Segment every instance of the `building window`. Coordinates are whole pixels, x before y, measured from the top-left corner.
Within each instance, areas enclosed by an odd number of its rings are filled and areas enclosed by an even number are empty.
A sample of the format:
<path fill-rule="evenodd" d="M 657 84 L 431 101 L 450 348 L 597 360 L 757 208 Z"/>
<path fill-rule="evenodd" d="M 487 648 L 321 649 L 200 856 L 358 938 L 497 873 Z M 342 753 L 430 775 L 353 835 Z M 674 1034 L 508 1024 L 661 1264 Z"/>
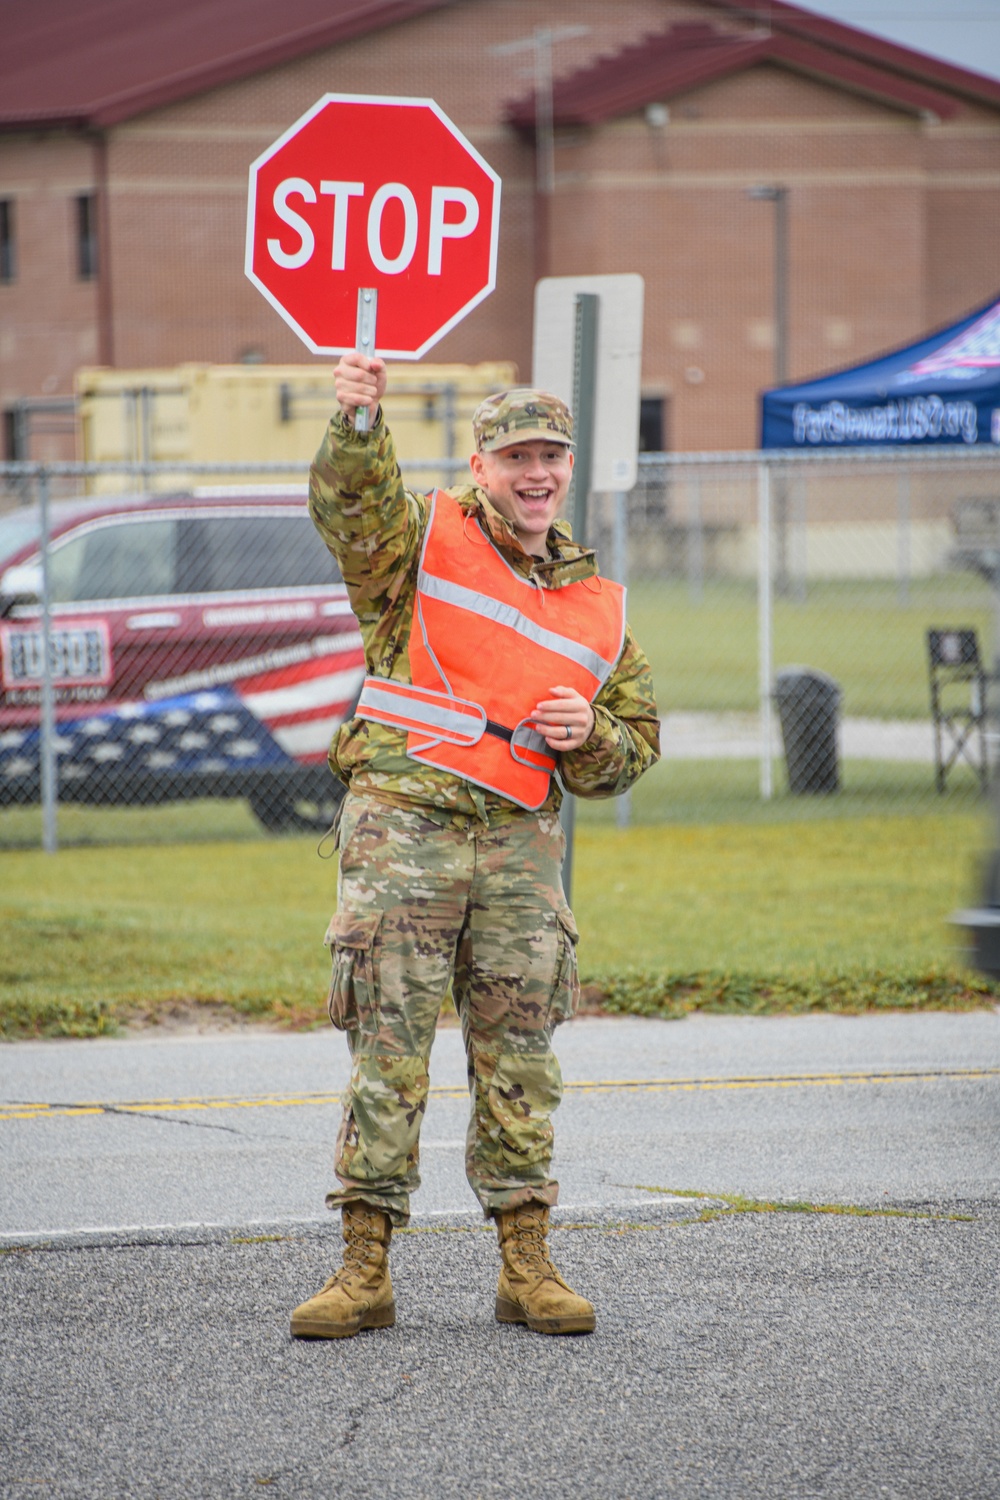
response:
<path fill-rule="evenodd" d="M 77 274 L 80 280 L 91 280 L 96 278 L 98 270 L 96 195 L 86 194 L 76 197 L 76 220 Z"/>
<path fill-rule="evenodd" d="M 16 255 L 14 201 L 10 199 L 0 199 L 0 283 L 10 283 L 16 279 Z"/>
<path fill-rule="evenodd" d="M 665 403 L 663 397 L 642 397 L 640 403 L 639 448 L 640 452 L 661 452 L 666 450 L 665 413 Z"/>
<path fill-rule="evenodd" d="M 20 418 L 21 414 L 15 409 L 10 408 L 4 410 L 2 414 L 3 448 L 3 457 L 6 462 L 16 462 L 25 459 L 23 439 L 23 422 Z"/>

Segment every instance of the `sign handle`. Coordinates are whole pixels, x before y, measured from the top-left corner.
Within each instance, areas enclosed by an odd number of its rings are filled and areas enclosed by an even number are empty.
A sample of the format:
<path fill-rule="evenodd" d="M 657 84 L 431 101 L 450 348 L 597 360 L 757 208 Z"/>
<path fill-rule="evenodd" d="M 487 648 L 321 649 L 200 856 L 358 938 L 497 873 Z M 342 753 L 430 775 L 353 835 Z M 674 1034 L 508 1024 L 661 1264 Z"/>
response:
<path fill-rule="evenodd" d="M 374 356 L 377 312 L 377 288 L 360 288 L 358 292 L 356 332 L 356 351 L 367 355 Z M 357 407 L 355 414 L 354 428 L 357 433 L 366 434 L 370 429 L 371 409 L 367 407 Z"/>

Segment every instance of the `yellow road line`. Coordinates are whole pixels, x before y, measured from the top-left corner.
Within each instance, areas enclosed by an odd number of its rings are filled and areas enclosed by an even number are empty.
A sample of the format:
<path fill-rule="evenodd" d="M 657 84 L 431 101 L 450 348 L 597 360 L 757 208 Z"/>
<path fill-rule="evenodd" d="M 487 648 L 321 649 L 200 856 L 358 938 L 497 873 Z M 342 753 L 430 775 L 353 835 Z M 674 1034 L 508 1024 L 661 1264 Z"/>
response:
<path fill-rule="evenodd" d="M 984 1080 L 1000 1077 L 1000 1067 L 842 1072 L 791 1075 L 648 1079 L 587 1080 L 568 1082 L 566 1088 L 567 1095 L 611 1092 L 652 1093 L 785 1089 L 911 1082 Z M 0 1103 L 0 1122 L 4 1121 L 113 1114 L 152 1115 L 193 1111 L 338 1106 L 342 1097 L 339 1091 L 250 1097 L 188 1097 L 116 1102 L 81 1101 L 77 1103 L 23 1102 Z M 432 1085 L 428 1093 L 434 1098 L 460 1100 L 468 1098 L 466 1089 Z"/>

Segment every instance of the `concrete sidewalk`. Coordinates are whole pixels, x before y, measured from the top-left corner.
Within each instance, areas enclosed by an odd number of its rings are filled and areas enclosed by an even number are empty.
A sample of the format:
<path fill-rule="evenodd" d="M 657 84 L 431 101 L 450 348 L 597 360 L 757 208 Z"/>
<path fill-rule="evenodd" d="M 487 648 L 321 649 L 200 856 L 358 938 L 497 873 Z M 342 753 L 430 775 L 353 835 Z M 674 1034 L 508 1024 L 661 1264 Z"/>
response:
<path fill-rule="evenodd" d="M 755 713 L 707 713 L 677 712 L 666 715 L 661 719 L 663 756 L 667 759 L 757 759 L 761 747 L 760 717 Z M 930 720 L 901 721 L 857 718 L 847 718 L 838 725 L 838 750 L 842 758 L 918 763 L 933 767 L 935 760 L 933 728 Z M 774 716 L 771 728 L 771 747 L 776 756 L 781 753 L 782 740 L 779 720 Z"/>

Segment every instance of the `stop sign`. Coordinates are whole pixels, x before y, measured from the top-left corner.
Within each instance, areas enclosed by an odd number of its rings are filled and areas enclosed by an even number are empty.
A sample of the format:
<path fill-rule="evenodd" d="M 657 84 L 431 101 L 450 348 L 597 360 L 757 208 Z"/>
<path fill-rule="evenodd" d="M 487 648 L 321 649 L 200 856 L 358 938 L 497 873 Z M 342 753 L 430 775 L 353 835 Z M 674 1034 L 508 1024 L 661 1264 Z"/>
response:
<path fill-rule="evenodd" d="M 494 289 L 501 179 L 432 100 L 328 93 L 251 165 L 245 269 L 250 279 L 315 354 L 340 354 L 355 347 L 357 294 L 362 287 L 378 291 L 376 352 L 389 358 L 418 359 Z"/>

